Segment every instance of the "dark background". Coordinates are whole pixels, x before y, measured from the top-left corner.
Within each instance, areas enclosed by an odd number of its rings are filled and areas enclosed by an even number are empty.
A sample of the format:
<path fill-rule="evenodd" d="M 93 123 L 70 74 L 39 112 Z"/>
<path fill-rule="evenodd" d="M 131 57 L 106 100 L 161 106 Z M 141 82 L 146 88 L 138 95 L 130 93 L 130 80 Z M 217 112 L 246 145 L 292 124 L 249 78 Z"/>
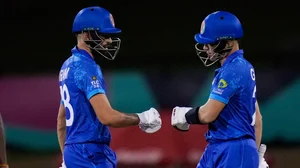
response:
<path fill-rule="evenodd" d="M 63 1 L 36 1 L 32 0 L 22 1 L 5 1 L 6 5 L 2 6 L 2 36 L 3 42 L 1 46 L 3 58 L 1 65 L 3 73 L 16 73 L 57 72 L 65 58 L 70 55 L 70 50 L 75 44 L 75 38 L 71 31 L 73 19 L 81 8 L 93 5 L 99 5 L 108 9 L 113 14 L 117 27 L 122 29 L 120 36 L 122 40 L 120 53 L 114 62 L 103 60 L 100 65 L 106 69 L 131 68 L 161 68 L 170 66 L 178 68 L 202 66 L 195 53 L 193 36 L 200 30 L 201 23 L 205 16 L 217 10 L 227 10 L 238 16 L 244 26 L 245 37 L 242 41 L 242 48 L 246 51 L 246 56 L 256 67 L 289 68 L 296 67 L 296 59 L 298 59 L 300 43 L 298 41 L 300 34 L 299 14 L 297 7 L 287 1 L 275 3 L 264 4 L 253 1 L 246 3 L 237 3 L 233 1 L 153 1 L 74 1 L 67 2 Z"/>
<path fill-rule="evenodd" d="M 287 1 L 271 2 L 257 1 L 246 2 L 240 1 L 203 1 L 197 0 L 175 1 L 166 0 L 142 1 L 101 0 L 95 1 L 63 1 L 12 0 L 8 1 L 2 1 L 0 6 L 1 22 L 0 30 L 1 48 L 0 75 L 5 78 L 18 75 L 29 76 L 39 74 L 46 76 L 50 74 L 57 75 L 62 64 L 70 55 L 70 51 L 76 43 L 75 37 L 71 32 L 73 20 L 78 11 L 85 7 L 98 5 L 107 9 L 113 14 L 116 26 L 122 30 L 120 37 L 122 41 L 120 52 L 114 61 L 109 61 L 102 58 L 98 58 L 99 63 L 104 71 L 115 71 L 120 72 L 128 70 L 134 70 L 138 72 L 153 72 L 145 75 L 151 88 L 162 108 L 169 108 L 175 104 L 180 103 L 185 104 L 193 99 L 196 91 L 208 71 L 213 71 L 209 68 L 205 70 L 194 49 L 194 35 L 199 32 L 202 20 L 209 14 L 218 10 L 225 10 L 233 13 L 239 18 L 243 26 L 245 36 L 241 41 L 241 46 L 245 52 L 245 56 L 255 67 L 258 73 L 260 96 L 263 102 L 266 101 L 284 86 L 289 84 L 299 77 L 298 61 L 300 54 L 300 22 L 299 6 Z M 58 150 L 58 156 L 49 155 L 43 156 L 35 153 L 31 154 L 20 151 L 18 147 L 10 148 L 15 144 L 9 144 L 9 161 L 16 167 L 28 167 L 24 165 L 29 162 L 29 167 L 54 167 L 49 164 L 61 157 Z M 270 145 L 270 153 L 275 159 L 276 166 L 281 168 L 286 162 L 296 167 L 299 156 L 299 141 L 280 143 L 280 137 L 278 143 L 275 138 Z M 172 91 L 180 86 L 181 81 L 186 81 L 186 86 L 193 86 L 185 90 L 181 89 L 182 94 L 187 94 L 181 97 Z M 198 71 L 200 78 L 188 82 L 187 78 L 198 76 Z M 281 123 L 277 123 L 276 128 L 280 128 Z M 298 112 L 299 108 L 292 112 Z"/>

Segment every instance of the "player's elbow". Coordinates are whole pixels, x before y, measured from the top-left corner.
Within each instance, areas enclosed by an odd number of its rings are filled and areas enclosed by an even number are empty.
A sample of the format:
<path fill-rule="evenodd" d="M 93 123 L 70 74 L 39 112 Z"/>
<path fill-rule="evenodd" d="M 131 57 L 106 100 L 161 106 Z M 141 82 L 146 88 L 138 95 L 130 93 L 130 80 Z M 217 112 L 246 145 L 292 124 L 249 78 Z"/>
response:
<path fill-rule="evenodd" d="M 262 115 L 259 113 L 257 113 L 256 116 L 256 120 L 261 121 L 262 121 Z"/>
<path fill-rule="evenodd" d="M 262 122 L 262 116 L 259 110 L 256 112 L 256 116 L 254 117 L 256 117 L 256 121 L 261 122 Z"/>
<path fill-rule="evenodd" d="M 218 116 L 225 106 L 225 104 L 216 100 L 212 99 L 209 99 L 205 105 L 204 105 L 199 108 L 199 114 L 198 114 L 200 122 L 206 124 L 210 123 L 216 120 Z"/>
<path fill-rule="evenodd" d="M 103 119 L 99 121 L 104 125 L 111 127 L 114 125 L 112 120 L 106 119 L 105 120 Z"/>
<path fill-rule="evenodd" d="M 259 112 L 257 115 L 256 113 L 255 126 L 256 127 L 261 127 L 262 125 L 262 116 Z"/>
<path fill-rule="evenodd" d="M 210 117 L 206 117 L 202 116 L 203 117 L 199 117 L 200 122 L 203 124 L 208 124 L 214 121 L 216 119 L 211 119 Z"/>
<path fill-rule="evenodd" d="M 58 131 L 63 130 L 67 129 L 66 128 L 66 124 L 65 113 L 63 110 L 60 110 L 58 115 L 57 118 L 57 129 Z"/>
<path fill-rule="evenodd" d="M 66 130 L 66 123 L 65 118 L 59 117 L 57 119 L 57 131 L 62 131 Z"/>
<path fill-rule="evenodd" d="M 111 118 L 109 117 L 105 117 L 99 116 L 98 118 L 100 122 L 104 125 L 110 126 L 112 122 Z"/>
<path fill-rule="evenodd" d="M 212 115 L 208 113 L 210 112 L 200 112 L 198 116 L 201 123 L 204 124 L 208 124 L 216 120 L 216 119 L 217 118 Z"/>

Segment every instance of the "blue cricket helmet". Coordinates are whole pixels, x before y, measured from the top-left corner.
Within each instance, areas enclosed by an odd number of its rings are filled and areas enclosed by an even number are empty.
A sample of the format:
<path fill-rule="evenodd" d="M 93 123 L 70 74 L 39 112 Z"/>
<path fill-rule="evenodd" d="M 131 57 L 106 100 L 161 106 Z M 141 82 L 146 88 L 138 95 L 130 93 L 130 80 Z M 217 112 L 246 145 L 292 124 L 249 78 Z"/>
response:
<path fill-rule="evenodd" d="M 98 6 L 93 6 L 89 7 L 83 9 L 79 11 L 74 20 L 73 25 L 72 32 L 76 34 L 84 33 L 82 32 L 88 33 L 88 38 L 84 41 L 90 49 L 93 55 L 100 55 L 104 56 L 107 60 L 114 60 L 120 48 L 121 39 L 111 35 L 121 33 L 121 30 L 115 27 L 114 19 L 111 13 L 107 10 Z"/>
<path fill-rule="evenodd" d="M 212 65 L 221 60 L 229 55 L 232 50 L 233 45 L 228 43 L 229 40 L 234 40 L 239 39 L 243 37 L 243 31 L 242 26 L 238 18 L 234 15 L 228 12 L 224 11 L 218 11 L 208 15 L 202 22 L 200 32 L 194 36 L 195 41 L 197 42 L 195 46 L 196 52 L 200 59 L 207 67 Z"/>
<path fill-rule="evenodd" d="M 223 11 L 218 11 L 208 15 L 203 21 L 201 26 L 200 33 L 196 34 L 194 38 L 197 43 L 204 44 L 210 44 L 215 43 L 220 40 L 233 39 L 238 39 L 243 37 L 243 31 L 242 26 L 239 20 L 236 16 L 229 12 Z"/>
<path fill-rule="evenodd" d="M 91 6 L 93 7 L 88 7 L 83 9 L 79 11 L 74 20 L 73 24 L 72 33 L 76 33 L 84 31 L 90 31 L 92 30 L 97 31 L 100 33 L 108 34 L 119 33 L 122 31 L 116 27 L 115 29 L 115 25 L 113 17 L 111 13 L 105 9 L 98 6 Z"/>

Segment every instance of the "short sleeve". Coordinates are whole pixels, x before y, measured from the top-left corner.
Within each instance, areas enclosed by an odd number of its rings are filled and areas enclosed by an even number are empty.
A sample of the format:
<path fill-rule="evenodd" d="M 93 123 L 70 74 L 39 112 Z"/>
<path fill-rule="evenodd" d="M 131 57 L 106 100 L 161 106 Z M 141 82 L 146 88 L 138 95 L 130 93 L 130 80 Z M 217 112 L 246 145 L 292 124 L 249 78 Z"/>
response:
<path fill-rule="evenodd" d="M 225 104 L 227 104 L 232 96 L 237 92 L 241 85 L 241 81 L 242 75 L 240 72 L 226 71 L 226 68 L 218 77 L 217 82 L 216 80 L 212 86 L 211 92 L 209 98 L 219 101 Z"/>
<path fill-rule="evenodd" d="M 102 73 L 100 69 L 97 65 L 89 65 L 91 66 L 81 67 L 79 68 L 75 71 L 74 76 L 77 87 L 84 92 L 88 100 L 92 97 L 97 94 L 105 94 L 105 86 L 104 79 Z"/>

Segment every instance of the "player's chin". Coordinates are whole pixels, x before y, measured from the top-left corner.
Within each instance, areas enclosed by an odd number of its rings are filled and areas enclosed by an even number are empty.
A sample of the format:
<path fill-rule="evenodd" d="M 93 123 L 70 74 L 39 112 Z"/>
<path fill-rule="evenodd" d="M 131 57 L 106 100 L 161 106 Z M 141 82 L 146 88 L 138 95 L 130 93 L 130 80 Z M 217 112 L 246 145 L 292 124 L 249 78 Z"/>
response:
<path fill-rule="evenodd" d="M 216 60 L 217 58 L 214 56 L 208 56 L 209 60 L 212 62 Z"/>

